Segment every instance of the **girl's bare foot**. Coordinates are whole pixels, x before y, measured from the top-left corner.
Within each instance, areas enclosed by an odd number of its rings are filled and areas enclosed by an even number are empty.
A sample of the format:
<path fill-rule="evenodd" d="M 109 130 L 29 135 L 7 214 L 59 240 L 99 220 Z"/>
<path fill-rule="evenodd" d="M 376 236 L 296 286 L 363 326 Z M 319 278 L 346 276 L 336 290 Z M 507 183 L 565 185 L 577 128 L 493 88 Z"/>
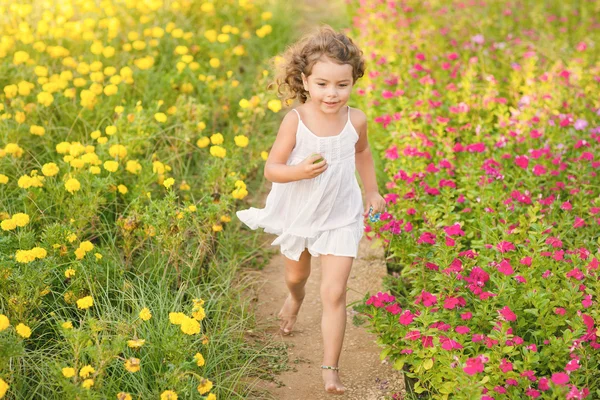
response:
<path fill-rule="evenodd" d="M 301 305 L 302 301 L 298 302 L 292 298 L 291 294 L 289 294 L 283 306 L 278 315 L 278 317 L 281 321 L 280 326 L 280 331 L 285 335 L 289 335 L 292 331 L 292 329 L 296 321 L 297 315 Z"/>
<path fill-rule="evenodd" d="M 322 372 L 323 379 L 325 384 L 325 390 L 327 393 L 338 394 L 343 394 L 345 391 L 345 387 L 341 382 L 339 378 L 338 371 L 334 370 L 324 369 Z"/>

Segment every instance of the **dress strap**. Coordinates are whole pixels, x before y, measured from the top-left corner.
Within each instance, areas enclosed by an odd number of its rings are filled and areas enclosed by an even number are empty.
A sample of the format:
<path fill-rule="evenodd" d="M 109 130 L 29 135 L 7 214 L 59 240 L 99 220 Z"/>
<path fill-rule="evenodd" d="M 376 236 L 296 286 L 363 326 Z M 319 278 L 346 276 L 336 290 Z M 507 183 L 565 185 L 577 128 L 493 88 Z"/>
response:
<path fill-rule="evenodd" d="M 302 121 L 300 115 L 298 111 L 295 109 L 295 108 L 291 110 L 295 111 L 298 116 L 299 120 Z"/>
<path fill-rule="evenodd" d="M 350 106 L 346 106 L 348 107 L 348 122 L 350 119 Z"/>

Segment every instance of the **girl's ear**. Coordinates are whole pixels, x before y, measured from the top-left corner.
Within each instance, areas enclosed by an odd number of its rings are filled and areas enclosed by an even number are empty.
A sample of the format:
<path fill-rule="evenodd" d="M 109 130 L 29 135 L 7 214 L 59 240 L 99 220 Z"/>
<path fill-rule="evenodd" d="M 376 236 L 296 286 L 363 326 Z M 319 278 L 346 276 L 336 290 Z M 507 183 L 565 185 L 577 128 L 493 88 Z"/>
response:
<path fill-rule="evenodd" d="M 307 78 L 303 72 L 302 71 L 301 75 L 303 83 L 304 89 L 304 90 L 308 91 L 308 85 Z"/>

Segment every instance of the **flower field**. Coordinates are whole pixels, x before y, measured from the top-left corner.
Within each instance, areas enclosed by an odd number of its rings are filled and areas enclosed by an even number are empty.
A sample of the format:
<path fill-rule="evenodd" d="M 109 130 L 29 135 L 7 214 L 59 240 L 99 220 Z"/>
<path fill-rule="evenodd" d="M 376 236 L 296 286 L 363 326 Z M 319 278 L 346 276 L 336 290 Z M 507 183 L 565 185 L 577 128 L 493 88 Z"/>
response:
<path fill-rule="evenodd" d="M 440 399 L 600 399 L 600 282 L 600 124 L 599 3 L 591 1 L 506 2 L 502 1 L 391 1 L 353 0 L 353 34 L 364 49 L 370 65 L 356 100 L 369 113 L 371 144 L 381 159 L 380 181 L 384 183 L 388 208 L 379 221 L 366 228 L 373 245 L 385 245 L 390 277 L 381 293 L 367 297 L 359 309 L 369 317 L 369 329 L 376 333 L 382 349 L 381 358 L 389 357 L 396 369 L 404 369 L 414 397 Z"/>
<path fill-rule="evenodd" d="M 235 266 L 263 253 L 241 233 L 228 229 L 236 203 L 253 189 L 247 185 L 265 161 L 281 102 L 265 89 L 271 77 L 269 61 L 291 40 L 292 27 L 277 3 L 259 0 L 103 1 L 0 1 L 0 399 L 178 399 L 248 398 L 248 388 L 240 384 L 241 377 L 262 374 L 264 350 L 250 347 L 241 335 L 251 322 L 238 291 L 245 283 L 236 281 Z"/>

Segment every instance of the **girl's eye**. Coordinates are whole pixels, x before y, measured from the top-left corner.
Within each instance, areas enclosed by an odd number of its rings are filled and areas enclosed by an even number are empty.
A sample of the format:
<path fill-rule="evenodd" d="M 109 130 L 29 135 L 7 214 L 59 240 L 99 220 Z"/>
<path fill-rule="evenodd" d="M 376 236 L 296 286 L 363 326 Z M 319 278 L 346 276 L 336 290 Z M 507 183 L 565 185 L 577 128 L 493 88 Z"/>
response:
<path fill-rule="evenodd" d="M 339 86 L 344 87 L 348 86 L 349 85 L 343 84 Z"/>
<path fill-rule="evenodd" d="M 325 86 L 325 84 L 323 83 L 318 83 L 319 86 Z"/>

